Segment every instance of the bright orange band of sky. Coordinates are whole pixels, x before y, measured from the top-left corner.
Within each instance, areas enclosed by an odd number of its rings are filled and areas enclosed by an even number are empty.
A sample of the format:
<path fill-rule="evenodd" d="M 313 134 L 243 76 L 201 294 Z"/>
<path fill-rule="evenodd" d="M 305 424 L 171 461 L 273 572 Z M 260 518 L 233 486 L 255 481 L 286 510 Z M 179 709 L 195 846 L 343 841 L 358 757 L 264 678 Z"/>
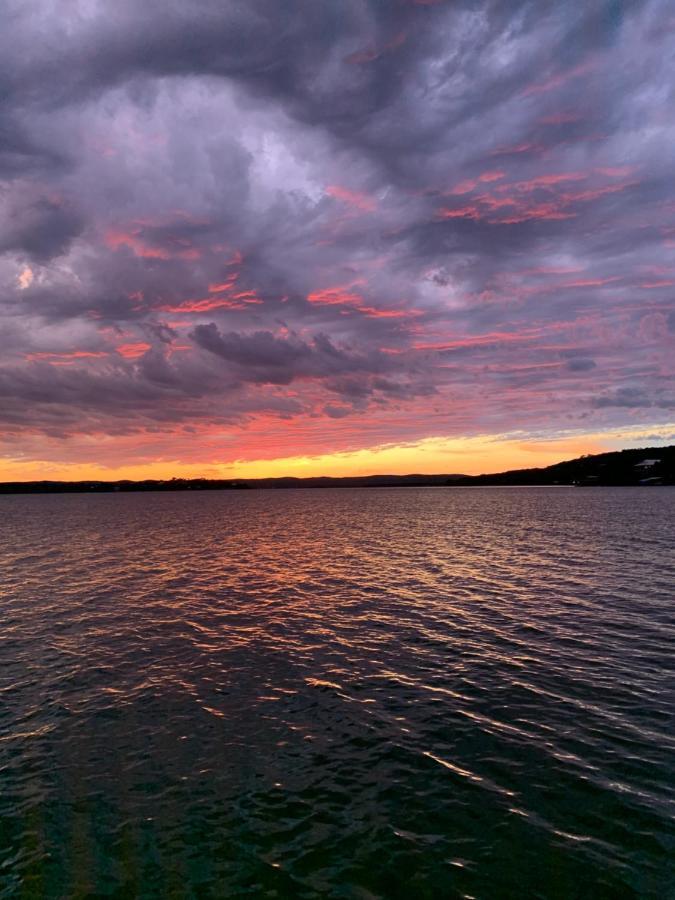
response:
<path fill-rule="evenodd" d="M 132 465 L 107 466 L 92 462 L 68 463 L 44 460 L 23 460 L 7 458 L 0 460 L 0 481 L 65 480 L 168 479 L 173 477 L 250 478 L 289 476 L 343 476 L 377 474 L 436 473 L 478 474 L 520 468 L 541 467 L 590 453 L 597 453 L 653 443 L 659 438 L 667 440 L 675 430 L 675 423 L 657 428 L 651 428 L 648 435 L 643 427 L 597 433 L 564 435 L 552 440 L 533 440 L 525 435 L 488 435 L 453 439 L 434 437 L 399 445 L 390 444 L 352 451 L 306 456 L 300 455 L 266 459 L 235 460 L 231 462 L 192 462 L 184 459 L 164 458 Z"/>

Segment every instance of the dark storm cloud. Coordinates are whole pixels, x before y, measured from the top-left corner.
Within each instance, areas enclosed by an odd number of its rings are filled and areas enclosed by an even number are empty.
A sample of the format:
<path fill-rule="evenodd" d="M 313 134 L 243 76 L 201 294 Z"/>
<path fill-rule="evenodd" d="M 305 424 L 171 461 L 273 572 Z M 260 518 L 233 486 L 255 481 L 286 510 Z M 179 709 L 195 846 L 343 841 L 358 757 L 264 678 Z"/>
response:
<path fill-rule="evenodd" d="M 124 434 L 165 426 L 169 429 L 192 421 L 231 424 L 242 421 L 250 413 L 298 414 L 304 410 L 301 403 L 290 399 L 247 394 L 237 378 L 227 378 L 197 362 L 180 360 L 172 361 L 158 348 L 150 348 L 136 361 L 97 359 L 96 364 L 87 370 L 76 364 L 80 360 L 64 360 L 57 367 L 39 359 L 21 367 L 0 368 L 0 425 L 10 436 L 26 429 L 36 429 L 55 436 L 104 432 Z"/>
<path fill-rule="evenodd" d="M 0 254 L 12 251 L 25 254 L 36 262 L 46 262 L 67 252 L 73 240 L 82 232 L 84 225 L 82 218 L 74 209 L 63 206 L 60 202 L 45 198 L 39 198 L 28 204 L 19 197 L 14 197 L 6 210 L 5 228 L 0 236 Z"/>
<path fill-rule="evenodd" d="M 27 135 L 26 130 L 18 117 L 11 110 L 7 109 L 0 111 L 0 178 L 11 178 L 42 174 L 50 170 L 55 171 L 64 165 L 65 161 L 54 149 L 47 146 L 41 146 L 38 142 Z"/>
<path fill-rule="evenodd" d="M 593 359 L 581 357 L 573 357 L 567 361 L 567 368 L 573 372 L 587 372 L 596 368 L 596 364 Z"/>
<path fill-rule="evenodd" d="M 477 422 L 502 430 L 527 427 L 541 417 L 565 427 L 594 415 L 599 423 L 620 422 L 629 410 L 669 410 L 675 286 L 670 75 L 674 63 L 672 13 L 665 0 L 563 4 L 349 0 L 345 3 L 154 0 L 88 4 L 71 0 L 10 1 L 0 39 L 0 179 L 0 341 L 4 427 L 71 431 L 80 416 L 104 430 L 197 419 L 231 421 L 265 412 L 344 419 L 357 412 L 410 408 L 424 436 L 440 421 L 449 434 L 463 397 L 471 396 Z"/>
<path fill-rule="evenodd" d="M 644 388 L 626 386 L 616 389 L 613 393 L 594 398 L 593 403 L 596 407 L 614 407 L 639 408 L 660 407 L 664 409 L 675 409 L 675 393 L 667 394 L 663 391 L 656 392 L 654 396 L 648 395 Z"/>
<path fill-rule="evenodd" d="M 297 379 L 330 379 L 346 374 L 364 376 L 390 371 L 397 368 L 391 358 L 376 350 L 368 354 L 338 347 L 326 335 L 318 333 L 308 343 L 291 334 L 282 338 L 268 331 L 261 331 L 245 334 L 235 332 L 221 333 L 215 323 L 196 326 L 190 336 L 198 346 L 228 363 L 239 381 L 266 384 L 290 384 Z M 376 378 L 371 387 L 388 393 L 401 389 L 385 379 Z"/>

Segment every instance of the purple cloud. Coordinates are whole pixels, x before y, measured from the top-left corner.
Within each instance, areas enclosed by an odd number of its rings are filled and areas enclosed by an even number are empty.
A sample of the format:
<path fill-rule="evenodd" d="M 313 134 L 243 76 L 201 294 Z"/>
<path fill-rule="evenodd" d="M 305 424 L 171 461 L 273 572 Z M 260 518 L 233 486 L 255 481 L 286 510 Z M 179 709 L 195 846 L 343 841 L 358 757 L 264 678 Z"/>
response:
<path fill-rule="evenodd" d="M 675 202 L 672 185 L 672 116 L 668 94 L 675 37 L 664 0 L 644 0 L 618 12 L 614 2 L 540 9 L 526 3 L 350 3 L 340 7 L 303 0 L 282 8 L 269 0 L 249 2 L 119 2 L 92 6 L 11 0 L 0 40 L 0 81 L 5 101 L 0 117 L 0 438 L 15 447 L 24 435 L 125 434 L 215 421 L 235 428 L 260 416 L 286 423 L 324 417 L 351 447 L 361 422 L 378 420 L 378 440 L 393 442 L 431 435 L 619 426 L 642 414 L 645 424 L 670 421 L 675 373 Z"/>

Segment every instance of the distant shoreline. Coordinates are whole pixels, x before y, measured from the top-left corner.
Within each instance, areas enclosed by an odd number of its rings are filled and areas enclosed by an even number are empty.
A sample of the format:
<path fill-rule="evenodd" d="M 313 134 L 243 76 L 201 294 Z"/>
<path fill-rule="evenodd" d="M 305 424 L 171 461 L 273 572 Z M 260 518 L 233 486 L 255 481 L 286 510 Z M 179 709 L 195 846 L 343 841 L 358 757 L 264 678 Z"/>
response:
<path fill-rule="evenodd" d="M 76 495 L 109 494 L 130 494 L 145 493 L 150 494 L 199 492 L 220 493 L 228 493 L 232 491 L 295 491 L 318 490 L 362 490 L 423 489 L 451 489 L 477 490 L 489 488 L 516 489 L 548 489 L 552 488 L 565 489 L 583 487 L 604 488 L 631 487 L 644 489 L 646 487 L 675 487 L 675 483 L 644 485 L 640 483 L 583 485 L 552 483 L 536 483 L 511 484 L 493 483 L 469 484 L 389 484 L 367 485 L 340 485 L 336 484 L 322 485 L 298 485 L 264 486 L 253 485 L 237 488 L 226 488 L 210 487 L 197 489 L 162 487 L 116 489 L 105 487 L 83 488 L 67 485 L 57 488 L 36 489 L 32 485 L 24 489 L 16 489 L 13 485 L 0 484 L 0 496 L 17 496 L 38 495 L 42 496 L 71 494 Z"/>
<path fill-rule="evenodd" d="M 586 456 L 545 467 L 471 476 L 459 474 L 426 474 L 350 476 L 338 477 L 281 477 L 246 479 L 149 479 L 141 481 L 122 480 L 110 481 L 91 480 L 75 482 L 40 480 L 42 481 L 0 483 L 0 494 L 112 493 L 206 491 L 272 489 L 422 487 L 486 487 L 490 486 L 531 487 L 579 486 L 584 487 L 619 486 L 675 486 L 675 444 L 667 447 L 638 448 Z"/>

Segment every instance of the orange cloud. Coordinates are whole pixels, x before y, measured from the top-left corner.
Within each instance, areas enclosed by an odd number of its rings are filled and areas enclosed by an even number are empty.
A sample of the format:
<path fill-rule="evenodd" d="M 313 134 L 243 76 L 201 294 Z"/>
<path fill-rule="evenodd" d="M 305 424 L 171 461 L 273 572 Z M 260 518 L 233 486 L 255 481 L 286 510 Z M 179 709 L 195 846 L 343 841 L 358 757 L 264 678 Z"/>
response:
<path fill-rule="evenodd" d="M 137 343 L 128 343 L 120 345 L 115 348 L 117 353 L 128 359 L 134 359 L 141 356 L 151 348 L 150 344 L 143 342 L 139 342 Z"/>
<path fill-rule="evenodd" d="M 159 311 L 182 314 L 207 312 L 220 309 L 242 310 L 246 308 L 248 302 L 256 302 L 260 304 L 261 300 L 249 301 L 223 296 L 225 297 L 213 297 L 198 299 L 190 299 L 177 304 L 168 304 L 157 307 Z"/>
<path fill-rule="evenodd" d="M 406 318 L 415 317 L 422 314 L 422 310 L 405 310 L 382 308 L 377 308 L 366 306 L 359 306 L 357 310 L 368 317 L 377 318 Z"/>
<path fill-rule="evenodd" d="M 243 291 L 237 292 L 231 295 L 234 301 L 240 301 L 245 304 L 261 304 L 263 302 L 257 294 L 255 290 L 247 290 Z"/>
<path fill-rule="evenodd" d="M 352 309 L 368 317 L 375 318 L 410 318 L 421 314 L 421 310 L 393 309 L 366 305 L 362 296 L 349 290 L 354 285 L 364 283 L 359 280 L 348 285 L 320 289 L 307 295 L 308 302 L 315 305 L 346 307 L 345 311 Z"/>
<path fill-rule="evenodd" d="M 190 313 L 201 313 L 220 309 L 243 310 L 249 305 L 264 303 L 254 289 L 235 291 L 233 290 L 238 280 L 238 273 L 233 273 L 224 282 L 208 284 L 208 292 L 217 296 L 195 299 L 189 299 L 176 304 L 163 305 L 158 308 L 162 311 L 181 314 Z"/>
<path fill-rule="evenodd" d="M 34 280 L 34 274 L 32 270 L 29 266 L 25 266 L 17 278 L 17 282 L 20 290 L 26 290 L 31 285 Z"/>
<path fill-rule="evenodd" d="M 96 358 L 106 357 L 108 353 L 104 351 L 87 351 L 76 350 L 64 352 L 37 352 L 25 354 L 25 359 L 29 361 L 47 361 L 54 365 L 70 365 L 81 359 Z"/>

